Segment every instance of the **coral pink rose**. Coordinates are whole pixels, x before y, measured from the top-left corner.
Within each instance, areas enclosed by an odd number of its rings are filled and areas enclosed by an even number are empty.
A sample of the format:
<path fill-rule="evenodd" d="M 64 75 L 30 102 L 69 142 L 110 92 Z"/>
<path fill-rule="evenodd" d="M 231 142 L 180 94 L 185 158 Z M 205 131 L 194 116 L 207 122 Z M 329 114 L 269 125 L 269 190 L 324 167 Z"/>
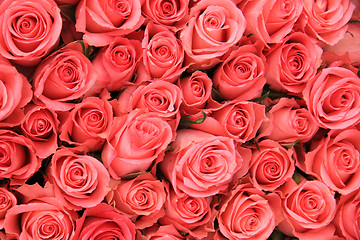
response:
<path fill-rule="evenodd" d="M 303 96 L 310 112 L 321 128 L 338 129 L 343 129 L 360 122 L 360 116 L 358 113 L 360 110 L 360 79 L 355 73 L 348 69 L 340 67 L 328 67 L 320 72 L 312 79 L 308 83 L 303 92 Z"/>
<path fill-rule="evenodd" d="M 104 239 L 110 239 L 135 240 L 135 227 L 133 223 L 125 216 L 119 213 L 117 213 L 113 207 L 104 203 L 100 203 L 100 204 L 94 207 L 86 209 L 84 213 L 81 218 L 76 221 L 76 229 L 75 236 L 70 240 Z"/>
<path fill-rule="evenodd" d="M 0 187 L 0 229 L 4 228 L 5 214 L 6 216 L 7 211 L 17 204 L 17 199 L 13 193 L 6 188 L 4 187 Z"/>
<path fill-rule="evenodd" d="M 26 0 L 7 0 L 1 1 L 0 10 L 1 33 L 0 38 L 0 55 L 18 64 L 28 66 L 35 66 L 40 62 L 42 57 L 46 56 L 58 43 L 62 26 L 62 21 L 59 8 L 53 0 L 39 0 L 35 2 L 30 2 Z"/>
<path fill-rule="evenodd" d="M 306 154 L 305 163 L 307 173 L 312 175 L 321 180 L 331 189 L 345 195 L 359 188 L 360 186 L 360 158 L 359 160 L 360 145 L 358 138 L 360 131 L 356 127 L 343 130 L 331 130 L 325 137 L 318 141 L 311 143 L 310 151 Z"/>
<path fill-rule="evenodd" d="M 245 29 L 246 22 L 242 12 L 235 5 L 231 0 L 201 0 L 190 9 L 190 18 L 187 24 L 180 33 L 180 40 L 182 41 L 186 54 L 185 61 L 185 65 L 191 64 L 191 68 L 200 69 L 208 69 L 220 62 L 220 58 L 232 47 L 240 40 Z"/>
<path fill-rule="evenodd" d="M 54 186 L 55 197 L 65 205 L 68 209 L 80 210 L 83 208 L 93 207 L 101 202 L 109 191 L 110 176 L 103 164 L 95 158 L 90 156 L 77 154 L 73 149 L 64 148 L 56 151 L 52 158 L 48 170 L 49 182 L 53 184 Z"/>
<path fill-rule="evenodd" d="M 104 87 L 110 91 L 120 91 L 122 88 L 124 86 L 132 80 L 134 76 L 134 72 L 137 70 L 138 64 L 142 56 L 142 51 L 141 42 L 137 40 L 128 39 L 126 38 L 118 37 L 108 45 L 100 49 L 98 53 L 92 62 L 94 68 L 97 72 L 98 77 L 95 86 L 97 92 L 100 92 Z"/>
<path fill-rule="evenodd" d="M 219 224 L 219 228 L 217 232 L 217 239 L 242 240 L 249 239 L 256 240 L 267 239 L 271 234 L 276 226 L 277 216 L 276 207 L 280 207 L 280 198 L 273 193 L 268 194 L 267 196 L 261 191 L 252 187 L 250 183 L 236 186 L 227 196 L 222 199 L 217 218 Z"/>
<path fill-rule="evenodd" d="M 116 37 L 125 35 L 135 31 L 141 26 L 144 20 L 141 14 L 141 0 L 117 0 L 113 1 L 89 0 L 81 0 L 77 6 L 76 11 L 76 31 L 84 33 L 83 39 L 87 44 L 99 47 L 104 46 L 113 41 Z"/>
<path fill-rule="evenodd" d="M 54 110 L 46 107 L 32 104 L 26 106 L 25 111 L 26 114 L 20 125 L 22 134 L 28 138 L 33 142 L 37 157 L 44 158 L 49 156 L 54 153 L 58 146 L 58 128 L 60 123 Z"/>
<path fill-rule="evenodd" d="M 314 136 L 318 129 L 318 125 L 317 124 L 310 113 L 306 108 L 302 108 L 294 99 L 285 98 L 281 98 L 278 103 L 275 104 L 268 113 L 267 115 L 270 121 L 262 125 L 261 130 L 266 135 L 266 137 L 283 144 L 292 144 L 296 141 L 305 142 L 309 140 Z"/>
<path fill-rule="evenodd" d="M 53 53 L 40 63 L 35 72 L 33 78 L 34 100 L 36 102 L 42 103 L 56 111 L 68 111 L 76 105 L 74 101 L 78 100 L 86 94 L 95 82 L 96 78 L 96 74 L 89 59 L 82 54 L 80 44 L 73 42 L 72 44 L 68 44 L 63 48 Z"/>
<path fill-rule="evenodd" d="M 336 205 L 336 200 L 326 185 L 319 181 L 307 181 L 305 180 L 296 187 L 292 189 L 283 201 L 282 208 L 286 217 L 278 226 L 279 230 L 285 234 L 290 236 L 294 236 L 300 239 L 308 240 L 313 239 L 326 240 L 331 238 L 334 234 L 335 228 L 332 222 L 335 215 Z"/>
<path fill-rule="evenodd" d="M 233 178 L 241 177 L 247 173 L 248 168 L 244 162 L 250 153 L 244 149 L 240 154 L 237 150 L 233 139 L 221 136 L 217 136 L 197 130 L 189 129 L 178 130 L 176 139 L 171 146 L 173 150 L 167 153 L 163 161 L 160 165 L 161 171 L 171 183 L 174 189 L 177 194 L 182 191 L 191 196 L 196 197 L 204 197 L 213 195 L 225 191 Z"/>
<path fill-rule="evenodd" d="M 181 236 L 179 232 L 177 230 L 173 225 L 163 225 L 158 228 L 154 230 L 153 228 L 149 228 L 147 232 L 146 233 L 146 240 L 183 240 L 186 238 L 182 236 Z"/>
<path fill-rule="evenodd" d="M 55 0 L 56 2 L 59 6 L 64 5 L 75 5 L 81 0 Z"/>
<path fill-rule="evenodd" d="M 168 145 L 173 139 L 172 130 L 171 126 L 162 118 L 157 113 L 149 112 L 139 109 L 141 110 L 135 110 L 128 114 L 124 114 L 114 119 L 114 123 L 110 134 L 106 141 L 105 145 L 102 152 L 102 160 L 104 164 L 108 169 L 112 178 L 118 179 L 132 173 L 145 171 L 154 163 L 162 160 L 165 151 Z"/>
<path fill-rule="evenodd" d="M 161 217 L 165 214 L 163 206 L 166 199 L 165 184 L 158 180 L 150 173 L 138 175 L 136 178 L 129 180 L 122 180 L 114 183 L 112 189 L 106 197 L 107 203 L 115 208 L 119 212 L 130 218 L 134 222 L 137 229 L 143 229 L 151 226 Z"/>
<path fill-rule="evenodd" d="M 255 1 L 251 0 L 233 0 L 242 11 L 246 20 L 246 26 L 245 35 L 253 34 L 255 38 L 260 40 L 264 43 L 274 43 L 281 42 L 285 36 L 291 32 L 295 23 L 302 13 L 303 5 L 301 0 L 259 0 Z"/>
<path fill-rule="evenodd" d="M 265 56 L 256 50 L 255 46 L 247 44 L 242 46 L 236 50 L 232 51 L 229 56 L 225 60 L 215 71 L 213 79 L 216 90 L 219 91 L 223 98 L 228 99 L 249 100 L 260 96 L 266 81 L 264 77 L 265 71 Z"/>
<path fill-rule="evenodd" d="M 317 39 L 327 44 L 332 45 L 336 44 L 339 40 L 343 38 L 345 33 L 347 30 L 347 24 L 351 17 L 354 10 L 355 6 L 350 0 L 338 0 L 334 1 L 328 0 L 319 1 L 307 0 L 302 0 L 304 8 L 303 13 L 299 20 L 299 25 L 295 28 L 305 32 L 309 36 Z"/>
<path fill-rule="evenodd" d="M 76 104 L 63 124 L 61 130 L 60 139 L 74 145 L 84 147 L 88 151 L 97 151 L 101 149 L 110 131 L 113 120 L 113 110 L 111 105 L 107 99 L 96 97 L 87 97 L 81 103 Z"/>
<path fill-rule="evenodd" d="M 145 34 L 142 42 L 143 54 L 143 62 L 139 65 L 137 82 L 162 80 L 174 83 L 186 69 L 186 67 L 182 67 L 184 58 L 184 54 L 183 45 L 181 41 L 175 37 L 174 33 L 169 30 L 165 27 L 160 25 L 156 25 L 151 22 L 149 22 L 145 30 Z"/>
<path fill-rule="evenodd" d="M 265 75 L 267 84 L 269 84 L 271 89 L 278 91 L 283 91 L 295 93 L 301 93 L 309 80 L 314 77 L 321 63 L 321 59 L 322 49 L 316 44 L 312 42 L 306 34 L 300 32 L 296 32 L 289 35 L 281 41 L 282 42 L 269 49 L 270 53 L 265 57 L 268 64 L 268 68 Z"/>

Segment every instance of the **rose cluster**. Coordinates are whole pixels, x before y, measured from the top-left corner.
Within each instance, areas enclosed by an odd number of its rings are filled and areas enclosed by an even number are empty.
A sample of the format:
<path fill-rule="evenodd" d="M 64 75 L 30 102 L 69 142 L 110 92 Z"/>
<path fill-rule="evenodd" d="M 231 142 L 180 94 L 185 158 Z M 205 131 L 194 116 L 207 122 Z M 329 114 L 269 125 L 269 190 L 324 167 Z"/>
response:
<path fill-rule="evenodd" d="M 0 240 L 24 239 L 85 240 L 117 239 L 132 240 L 180 239 L 255 240 L 278 239 L 323 240 L 360 239 L 360 85 L 360 3 L 355 0 L 63 0 L 1 0 L 0 8 Z"/>

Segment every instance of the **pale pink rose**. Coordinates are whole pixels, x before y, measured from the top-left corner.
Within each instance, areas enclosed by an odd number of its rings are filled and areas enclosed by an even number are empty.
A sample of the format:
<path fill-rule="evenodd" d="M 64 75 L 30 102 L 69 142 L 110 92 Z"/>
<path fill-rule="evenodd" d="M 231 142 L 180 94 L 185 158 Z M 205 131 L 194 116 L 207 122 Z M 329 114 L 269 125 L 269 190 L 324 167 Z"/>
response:
<path fill-rule="evenodd" d="M 300 16 L 303 9 L 303 5 L 301 0 L 233 0 L 244 14 L 246 21 L 246 25 L 245 36 L 250 34 L 264 43 L 277 43 L 282 41 L 285 36 L 291 32 L 295 23 Z"/>
<path fill-rule="evenodd" d="M 317 75 L 308 82 L 306 87 L 303 92 L 303 97 L 306 102 L 308 109 L 320 127 L 332 129 L 343 129 L 355 124 L 359 123 L 360 119 L 359 110 L 360 112 L 360 79 L 355 73 L 348 69 L 340 67 L 328 67 L 319 72 Z"/>
<path fill-rule="evenodd" d="M 353 191 L 358 189 L 360 186 L 360 158 L 359 160 L 360 144 L 358 137 L 360 132 L 356 127 L 343 130 L 331 130 L 325 137 L 318 141 L 311 142 L 310 150 L 306 155 L 305 160 L 306 172 L 314 176 L 325 183 L 329 188 L 342 194 L 348 194 Z"/>
<path fill-rule="evenodd" d="M 61 130 L 60 139 L 76 146 L 82 146 L 88 151 L 97 151 L 101 149 L 111 130 L 113 119 L 113 109 L 108 99 L 96 97 L 88 97 L 81 102 L 76 104 L 73 110 L 71 110 L 70 114 L 63 123 Z"/>
<path fill-rule="evenodd" d="M 117 37 L 114 41 L 102 48 L 101 48 L 92 62 L 94 68 L 97 72 L 97 80 L 94 87 L 98 93 L 104 88 L 108 89 L 110 91 L 120 91 L 122 87 L 129 83 L 134 77 L 134 73 L 137 69 L 140 60 L 142 56 L 142 49 L 140 41 L 121 37 Z"/>
<path fill-rule="evenodd" d="M 108 238 L 127 240 L 135 240 L 135 227 L 131 220 L 125 216 L 119 213 L 111 206 L 104 203 L 101 203 L 96 206 L 91 208 L 86 209 L 81 218 L 76 221 L 76 229 L 74 237 L 70 240 L 104 239 L 110 239 Z"/>
<path fill-rule="evenodd" d="M 156 229 L 152 228 L 147 229 L 146 236 L 147 237 L 143 239 L 150 240 L 183 240 L 186 238 L 182 236 L 181 236 L 179 232 L 177 230 L 173 225 L 163 225 Z"/>
<path fill-rule="evenodd" d="M 185 62 L 186 67 L 189 63 L 192 69 L 208 69 L 220 62 L 220 58 L 232 47 L 240 40 L 244 32 L 246 23 L 243 14 L 231 0 L 203 0 L 196 3 L 190 10 L 190 18 L 187 24 L 180 33 L 180 39 L 182 42 L 186 53 Z"/>
<path fill-rule="evenodd" d="M 60 13 L 60 10 L 54 0 L 39 0 L 35 2 L 24 0 L 6 0 L 1 1 L 0 10 L 0 27 L 1 31 L 0 40 L 0 54 L 4 57 L 18 64 L 28 66 L 35 66 L 40 62 L 42 57 L 46 56 L 58 43 L 62 26 L 62 21 Z"/>
<path fill-rule="evenodd" d="M 300 239 L 309 240 L 313 239 L 324 240 L 328 240 L 334 235 L 335 229 L 332 221 L 335 215 L 336 205 L 336 201 L 332 193 L 325 184 L 317 180 L 311 181 L 304 180 L 297 187 L 293 188 L 283 201 L 282 206 L 285 215 L 285 219 L 277 226 L 281 232 L 289 236 L 294 236 Z"/>
<path fill-rule="evenodd" d="M 217 219 L 219 224 L 219 228 L 217 232 L 217 239 L 242 240 L 248 239 L 257 240 L 267 239 L 273 231 L 277 222 L 277 214 L 275 208 L 280 205 L 280 199 L 276 194 L 272 193 L 265 196 L 264 192 L 254 188 L 251 184 L 247 183 L 246 184 L 238 185 L 222 199 L 219 211 L 218 212 Z"/>
<path fill-rule="evenodd" d="M 140 82 L 145 81 L 155 81 L 160 80 L 174 83 L 187 68 L 183 66 L 184 54 L 183 43 L 169 30 L 166 27 L 149 22 L 146 28 L 144 37 L 142 41 L 143 55 L 143 61 L 139 66 L 138 73 L 139 75 L 136 81 Z"/>
<path fill-rule="evenodd" d="M 161 217 L 165 215 L 164 204 L 166 197 L 165 187 L 164 183 L 156 179 L 151 173 L 139 174 L 136 178 L 129 180 L 119 180 L 118 182 L 114 182 L 111 190 L 106 197 L 106 202 L 113 207 L 119 212 L 130 218 L 134 222 L 137 229 L 143 229 L 152 226 Z"/>
<path fill-rule="evenodd" d="M 306 34 L 300 32 L 296 32 L 289 35 L 282 40 L 281 43 L 270 48 L 269 53 L 266 57 L 268 68 L 265 75 L 267 84 L 269 84 L 271 89 L 278 91 L 284 91 L 294 93 L 301 93 L 309 80 L 314 77 L 321 63 L 321 59 L 322 49 L 317 44 L 313 43 Z"/>
<path fill-rule="evenodd" d="M 48 171 L 49 182 L 53 184 L 54 186 L 55 197 L 65 205 L 68 209 L 80 210 L 83 208 L 93 207 L 103 201 L 106 195 L 109 191 L 110 177 L 108 172 L 101 162 L 95 158 L 87 155 L 77 154 L 74 150 L 67 148 L 56 150 L 51 160 Z"/>
<path fill-rule="evenodd" d="M 76 31 L 84 33 L 83 39 L 87 44 L 99 47 L 104 46 L 113 41 L 116 37 L 125 35 L 133 32 L 141 26 L 144 20 L 141 14 L 141 0 L 116 0 L 112 1 L 92 0 L 81 0 L 76 8 Z"/>
<path fill-rule="evenodd" d="M 221 107 L 211 112 L 205 119 L 202 123 L 198 124 L 193 124 L 189 127 L 196 129 L 213 134 L 213 135 L 229 137 L 239 142 L 243 143 L 250 140 L 254 138 L 262 123 L 267 119 L 265 115 L 265 106 L 253 102 L 243 101 L 239 101 L 236 100 L 224 103 Z"/>
<path fill-rule="evenodd" d="M 49 156 L 54 153 L 58 146 L 58 134 L 60 121 L 57 119 L 57 115 L 53 109 L 38 105 L 30 104 L 25 107 L 25 116 L 22 120 L 21 125 L 20 124 L 22 134 L 28 138 L 33 142 L 37 157 L 44 158 Z"/>
<path fill-rule="evenodd" d="M 246 44 L 236 50 L 232 51 L 222 64 L 216 69 L 213 78 L 215 89 L 220 92 L 223 98 L 227 99 L 250 100 L 260 96 L 266 81 L 264 77 L 265 71 L 265 63 L 266 61 L 264 55 L 258 51 L 254 45 Z"/>
<path fill-rule="evenodd" d="M 293 153 L 292 149 L 287 150 L 278 143 L 274 141 L 270 140 L 264 140 L 258 143 L 259 151 L 256 147 L 252 152 L 252 157 L 250 163 L 250 167 L 249 171 L 251 180 L 255 187 L 261 190 L 268 191 L 272 191 L 279 187 L 292 177 L 295 170 L 295 162 L 292 157 Z"/>
<path fill-rule="evenodd" d="M 174 32 L 176 32 L 184 27 L 189 10 L 189 0 L 145 0 L 142 4 L 142 13 L 145 17 L 149 19 L 155 23 L 160 24 L 166 27 Z"/>
<path fill-rule="evenodd" d="M 161 171 L 171 183 L 177 195 L 182 191 L 191 196 L 196 197 L 202 197 L 211 196 L 227 190 L 229 184 L 233 178 L 244 176 L 248 172 L 248 167 L 244 160 L 248 158 L 250 153 L 244 149 L 241 153 L 237 151 L 234 140 L 228 137 L 217 136 L 197 130 L 189 129 L 177 130 L 177 137 L 171 146 L 173 150 L 167 153 L 163 161 L 160 165 Z"/>
<path fill-rule="evenodd" d="M 150 112 L 140 109 L 132 111 L 128 114 L 123 114 L 118 117 L 115 117 L 111 132 L 107 139 L 101 155 L 103 163 L 107 167 L 112 178 L 119 179 L 129 174 L 148 170 L 149 167 L 154 163 L 162 160 L 165 151 L 168 145 L 173 140 L 172 128 L 167 122 L 156 113 Z"/>
<path fill-rule="evenodd" d="M 343 38 L 345 33 L 347 30 L 347 24 L 351 17 L 354 10 L 355 6 L 350 0 L 334 0 L 336 1 L 328 0 L 319 1 L 307 0 L 302 0 L 304 8 L 303 13 L 299 20 L 298 26 L 295 28 L 304 32 L 309 36 L 319 40 L 327 44 L 332 45 L 336 44 L 339 40 Z"/>
<path fill-rule="evenodd" d="M 337 210 L 335 218 L 334 223 L 337 228 L 339 235 L 345 237 L 342 239 L 352 240 L 356 240 L 360 238 L 359 218 L 360 214 L 360 192 L 359 188 L 354 191 L 348 194 L 344 194 L 340 196 L 340 200 L 337 204 Z"/>
<path fill-rule="evenodd" d="M 41 165 L 41 161 L 36 157 L 34 148 L 33 144 L 30 140 L 23 136 L 9 130 L 1 129 L 0 132 L 0 163 L 1 167 L 0 172 L 0 179 L 6 178 L 10 179 L 12 185 L 19 185 L 23 184 L 39 169 Z"/>
<path fill-rule="evenodd" d="M 213 232 L 215 231 L 212 226 L 215 217 L 216 211 L 212 205 L 211 207 L 212 197 L 195 197 L 181 192 L 175 193 L 172 188 L 169 192 L 167 199 L 164 206 L 165 210 L 165 216 L 160 219 L 159 221 L 161 225 L 166 225 L 170 224 L 174 226 L 178 231 L 190 234 L 193 238 L 198 239 L 205 239 L 209 232 Z"/>
<path fill-rule="evenodd" d="M 89 59 L 83 55 L 81 45 L 75 41 L 71 44 L 69 44 L 53 53 L 41 62 L 39 66 L 37 67 L 33 77 L 34 102 L 41 103 L 57 111 L 68 111 L 76 105 L 74 101 L 78 100 L 86 94 L 95 82 L 96 78 L 96 73 Z"/>
<path fill-rule="evenodd" d="M 287 98 L 281 98 L 278 103 L 275 104 L 267 114 L 270 121 L 266 122 L 262 127 L 260 132 L 265 133 L 266 137 L 283 144 L 292 144 L 297 141 L 298 142 L 305 142 L 311 139 L 316 133 L 318 129 L 318 125 L 317 124 L 310 113 L 307 109 L 300 106 L 296 100 Z"/>
<path fill-rule="evenodd" d="M 4 187 L 0 187 L 0 229 L 4 228 L 5 214 L 6 216 L 7 211 L 17 204 L 17 199 L 14 194 L 14 193 L 10 191 L 6 188 Z"/>

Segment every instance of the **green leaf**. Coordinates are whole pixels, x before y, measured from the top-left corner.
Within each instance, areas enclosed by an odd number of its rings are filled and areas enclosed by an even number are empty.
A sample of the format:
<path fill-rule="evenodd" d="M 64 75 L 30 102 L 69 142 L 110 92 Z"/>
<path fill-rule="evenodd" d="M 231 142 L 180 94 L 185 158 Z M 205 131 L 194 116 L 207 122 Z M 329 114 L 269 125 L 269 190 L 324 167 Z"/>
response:
<path fill-rule="evenodd" d="M 270 91 L 267 91 L 266 93 L 261 96 L 257 98 L 252 99 L 253 102 L 259 102 L 265 99 L 270 95 Z"/>
<path fill-rule="evenodd" d="M 83 55 L 87 56 L 86 55 L 86 49 L 85 44 L 81 41 L 80 40 L 76 42 L 79 43 L 82 47 Z"/>
<path fill-rule="evenodd" d="M 192 116 L 190 115 L 186 115 L 182 118 L 181 119 L 179 124 L 179 128 L 181 128 L 181 129 L 190 127 L 190 125 L 195 124 L 200 124 L 204 122 L 206 118 L 206 113 L 202 111 L 203 117 L 200 118 L 194 121 L 193 121 L 188 118 Z"/>
<path fill-rule="evenodd" d="M 252 34 L 248 34 L 246 37 L 248 38 L 256 34 L 250 33 Z"/>
<path fill-rule="evenodd" d="M 301 182 L 300 174 L 296 171 L 295 171 L 292 177 L 294 181 L 298 184 Z"/>
<path fill-rule="evenodd" d="M 298 139 L 292 144 L 292 148 L 298 144 L 301 140 L 302 139 Z"/>
<path fill-rule="evenodd" d="M 261 152 L 260 148 L 256 139 L 254 139 L 254 142 L 256 146 L 258 151 Z"/>
<path fill-rule="evenodd" d="M 360 21 L 358 20 L 351 20 L 347 23 L 360 23 Z"/>
<path fill-rule="evenodd" d="M 131 180 L 137 177 L 137 176 L 149 173 L 150 172 L 139 172 L 135 173 L 132 173 L 125 176 L 120 179 L 122 180 Z"/>

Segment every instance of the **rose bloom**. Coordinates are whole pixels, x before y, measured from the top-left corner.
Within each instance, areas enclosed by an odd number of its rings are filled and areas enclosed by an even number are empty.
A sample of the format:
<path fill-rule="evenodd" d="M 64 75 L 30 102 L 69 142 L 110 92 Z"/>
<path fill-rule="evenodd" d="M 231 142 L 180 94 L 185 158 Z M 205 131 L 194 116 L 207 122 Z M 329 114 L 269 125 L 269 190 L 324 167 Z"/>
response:
<path fill-rule="evenodd" d="M 110 239 L 135 240 L 135 227 L 133 223 L 125 216 L 119 213 L 111 206 L 105 203 L 101 203 L 96 206 L 91 208 L 87 208 L 81 218 L 76 221 L 76 228 L 75 235 L 72 240 L 103 239 Z"/>
<path fill-rule="evenodd" d="M 145 234 L 146 238 L 143 239 L 150 240 L 184 240 L 185 238 L 186 237 L 181 236 L 179 232 L 177 230 L 173 225 L 163 225 L 155 229 L 153 228 L 155 227 L 149 228 L 148 228 Z M 140 237 L 136 239 L 141 239 Z"/>
<path fill-rule="evenodd" d="M 287 144 L 292 144 L 297 141 L 300 142 L 305 142 L 309 140 L 314 136 L 318 129 L 318 125 L 310 113 L 306 108 L 302 108 L 294 99 L 285 98 L 281 98 L 278 103 L 275 104 L 268 113 L 267 115 L 270 121 L 262 125 L 261 132 L 265 134 L 267 138 L 271 139 L 280 143 Z"/>
<path fill-rule="evenodd" d="M 59 6 L 64 5 L 75 5 L 81 0 L 55 0 L 56 2 Z"/>
<path fill-rule="evenodd" d="M 252 102 L 240 101 L 234 100 L 224 104 L 219 108 L 211 112 L 205 119 L 202 123 L 198 124 L 193 124 L 189 127 L 196 129 L 213 134 L 213 135 L 230 137 L 239 142 L 243 143 L 254 138 L 261 125 L 263 121 L 267 119 L 265 115 L 265 106 Z"/>
<path fill-rule="evenodd" d="M 328 0 L 320 1 L 306 0 L 302 0 L 304 8 L 303 13 L 296 28 L 304 32 L 309 36 L 317 39 L 327 44 L 332 45 L 336 44 L 339 40 L 343 38 L 345 33 L 347 30 L 347 24 L 351 17 L 354 10 L 355 6 L 350 0 L 340 0 L 334 1 Z"/>
<path fill-rule="evenodd" d="M 242 12 L 235 5 L 231 0 L 201 0 L 190 9 L 190 18 L 187 24 L 180 33 L 180 39 L 182 42 L 186 53 L 185 62 L 186 67 L 189 63 L 192 69 L 208 69 L 220 62 L 220 58 L 232 47 L 239 41 L 242 36 L 245 29 L 246 22 Z"/>
<path fill-rule="evenodd" d="M 285 215 L 285 219 L 277 226 L 281 232 L 289 236 L 294 236 L 300 239 L 315 239 L 313 238 L 324 240 L 330 239 L 334 234 L 335 228 L 332 222 L 335 214 L 336 206 L 336 201 L 333 195 L 325 184 L 317 180 L 311 181 L 304 180 L 296 187 L 292 189 L 283 201 L 282 206 Z"/>
<path fill-rule="evenodd" d="M 279 205 L 274 203 L 279 201 L 275 194 L 271 193 L 267 196 L 261 191 L 252 187 L 248 182 L 247 184 L 238 185 L 226 196 L 222 199 L 217 218 L 219 224 L 219 228 L 216 235 L 218 239 L 240 240 L 247 239 L 259 240 L 268 238 L 273 231 L 276 225 L 276 216 L 275 209 L 273 209 Z M 272 201 L 269 196 L 273 199 Z"/>
<path fill-rule="evenodd" d="M 75 105 L 70 114 L 63 123 L 61 130 L 60 139 L 74 145 L 84 147 L 88 151 L 97 151 L 101 149 L 111 129 L 113 118 L 113 110 L 111 105 L 106 98 L 92 97 L 88 97 L 81 102 Z"/>
<path fill-rule="evenodd" d="M 72 44 L 68 44 L 63 48 L 53 53 L 40 63 L 35 72 L 33 78 L 34 100 L 37 103 L 41 103 L 57 111 L 67 111 L 74 107 L 75 105 L 74 101 L 78 100 L 86 94 L 95 82 L 96 78 L 96 74 L 89 59 L 82 54 L 80 44 L 73 42 Z"/>
<path fill-rule="evenodd" d="M 17 199 L 13 193 L 6 188 L 4 187 L 0 187 L 0 227 L 1 229 L 4 228 L 5 214 L 6 216 L 7 211 L 17 204 Z"/>
<path fill-rule="evenodd" d="M 106 197 L 107 203 L 115 208 L 119 212 L 130 218 L 134 222 L 137 229 L 143 229 L 151 226 L 161 217 L 165 214 L 163 206 L 166 199 L 165 184 L 158 180 L 150 173 L 138 175 L 136 178 L 129 180 L 122 180 L 113 183 L 112 189 Z"/>
<path fill-rule="evenodd" d="M 53 184 L 54 186 L 55 197 L 65 205 L 68 209 L 80 210 L 84 208 L 92 207 L 100 203 L 105 197 L 109 190 L 110 175 L 104 166 L 100 161 L 93 157 L 76 153 L 75 150 L 67 148 L 62 148 L 55 152 L 51 160 L 48 171 L 49 182 Z"/>
<path fill-rule="evenodd" d="M 264 77 L 265 71 L 265 58 L 263 54 L 258 52 L 254 45 L 247 44 L 231 52 L 229 56 L 225 60 L 215 71 L 213 79 L 216 90 L 226 99 L 250 100 L 260 96 L 266 81 Z"/>
<path fill-rule="evenodd" d="M 234 141 L 230 138 L 221 136 L 217 136 L 197 130 L 189 129 L 177 130 L 177 137 L 171 146 L 173 150 L 167 153 L 163 161 L 160 165 L 161 171 L 171 183 L 174 189 L 177 194 L 182 191 L 187 194 L 194 197 L 205 197 L 217 194 L 226 190 L 233 177 L 241 177 L 246 174 L 247 170 L 246 164 L 244 164 L 243 156 L 248 158 L 248 152 L 244 151 L 242 155 L 236 150 Z"/>
<path fill-rule="evenodd" d="M 211 205 L 212 197 L 194 197 L 187 194 L 181 192 L 177 194 L 171 189 L 169 192 L 167 199 L 164 206 L 165 210 L 165 216 L 160 219 L 159 221 L 161 225 L 166 225 L 170 224 L 174 226 L 178 231 L 188 233 L 196 239 L 202 239 L 206 238 L 209 232 L 213 232 L 214 230 L 212 226 L 216 211 L 214 209 Z"/>
<path fill-rule="evenodd" d="M 23 136 L 9 130 L 1 129 L 0 132 L 0 153 L 1 151 L 0 160 L 0 179 L 6 178 L 10 179 L 12 185 L 19 185 L 23 184 L 39 169 L 41 165 L 41 161 L 36 157 L 34 148 L 33 144 L 30 140 Z"/>
<path fill-rule="evenodd" d="M 58 43 L 62 26 L 62 21 L 59 8 L 58 7 L 54 0 L 39 0 L 35 2 L 24 0 L 6 0 L 1 1 L 0 10 L 0 27 L 1 31 L 0 40 L 0 55 L 18 64 L 28 66 L 35 66 L 40 62 L 42 57 L 46 56 Z"/>
<path fill-rule="evenodd" d="M 99 92 L 104 88 L 108 89 L 110 91 L 119 91 L 127 84 L 131 81 L 141 59 L 142 55 L 142 49 L 140 41 L 121 37 L 117 37 L 114 41 L 102 48 L 101 48 L 92 62 L 93 66 L 97 73 L 97 80 L 95 84 L 96 91 Z"/>
<path fill-rule="evenodd" d="M 265 43 L 277 43 L 282 41 L 285 36 L 291 32 L 295 23 L 302 13 L 303 5 L 301 0 L 260 0 L 256 1 L 250 0 L 233 0 L 244 14 L 246 21 L 246 26 L 245 35 L 254 34 L 254 37 Z"/>
<path fill-rule="evenodd" d="M 154 163 L 162 160 L 165 151 L 168 145 L 172 140 L 173 136 L 171 126 L 162 118 L 156 113 L 150 112 L 140 109 L 132 111 L 128 114 L 122 114 L 114 119 L 111 132 L 107 139 L 101 155 L 103 163 L 107 167 L 112 178 L 118 179 L 132 173 L 145 171 Z"/>
<path fill-rule="evenodd" d="M 58 119 L 57 120 L 57 115 L 53 109 L 42 106 L 32 104 L 26 106 L 25 109 L 26 114 L 22 121 L 20 126 L 22 134 L 28 138 L 33 142 L 37 157 L 44 158 L 49 156 L 54 153 L 58 146 L 57 140 L 58 134 L 58 128 L 60 123 Z"/>
<path fill-rule="evenodd" d="M 321 128 L 342 129 L 360 122 L 360 116 L 358 113 L 360 110 L 360 79 L 355 73 L 348 69 L 340 67 L 328 67 L 319 72 L 314 78 L 309 81 L 303 92 L 303 97 L 306 102 L 308 109 Z"/>
<path fill-rule="evenodd" d="M 321 180 L 331 189 L 345 195 L 359 188 L 360 186 L 360 145 L 358 138 L 360 131 L 356 127 L 343 130 L 332 130 L 324 137 L 318 141 L 313 141 L 311 144 L 310 151 L 306 154 L 305 163 L 307 173 L 312 175 Z"/>
<path fill-rule="evenodd" d="M 122 1 L 120 0 L 112 1 L 108 0 L 104 1 L 100 0 L 81 0 L 77 6 L 75 15 L 76 19 L 76 31 L 84 33 L 83 40 L 90 45 L 98 47 L 104 46 L 113 41 L 116 37 L 125 35 L 135 31 L 141 26 L 144 20 L 141 14 L 141 0 L 126 0 Z"/>
<path fill-rule="evenodd" d="M 265 75 L 267 84 L 269 84 L 271 89 L 278 91 L 283 91 L 295 93 L 299 93 L 303 91 L 308 81 L 316 75 L 318 67 L 320 67 L 322 50 L 317 44 L 313 43 L 306 34 L 299 32 L 295 32 L 286 37 L 277 45 L 276 45 L 269 50 L 269 54 L 265 57 L 268 64 L 268 68 Z"/>

